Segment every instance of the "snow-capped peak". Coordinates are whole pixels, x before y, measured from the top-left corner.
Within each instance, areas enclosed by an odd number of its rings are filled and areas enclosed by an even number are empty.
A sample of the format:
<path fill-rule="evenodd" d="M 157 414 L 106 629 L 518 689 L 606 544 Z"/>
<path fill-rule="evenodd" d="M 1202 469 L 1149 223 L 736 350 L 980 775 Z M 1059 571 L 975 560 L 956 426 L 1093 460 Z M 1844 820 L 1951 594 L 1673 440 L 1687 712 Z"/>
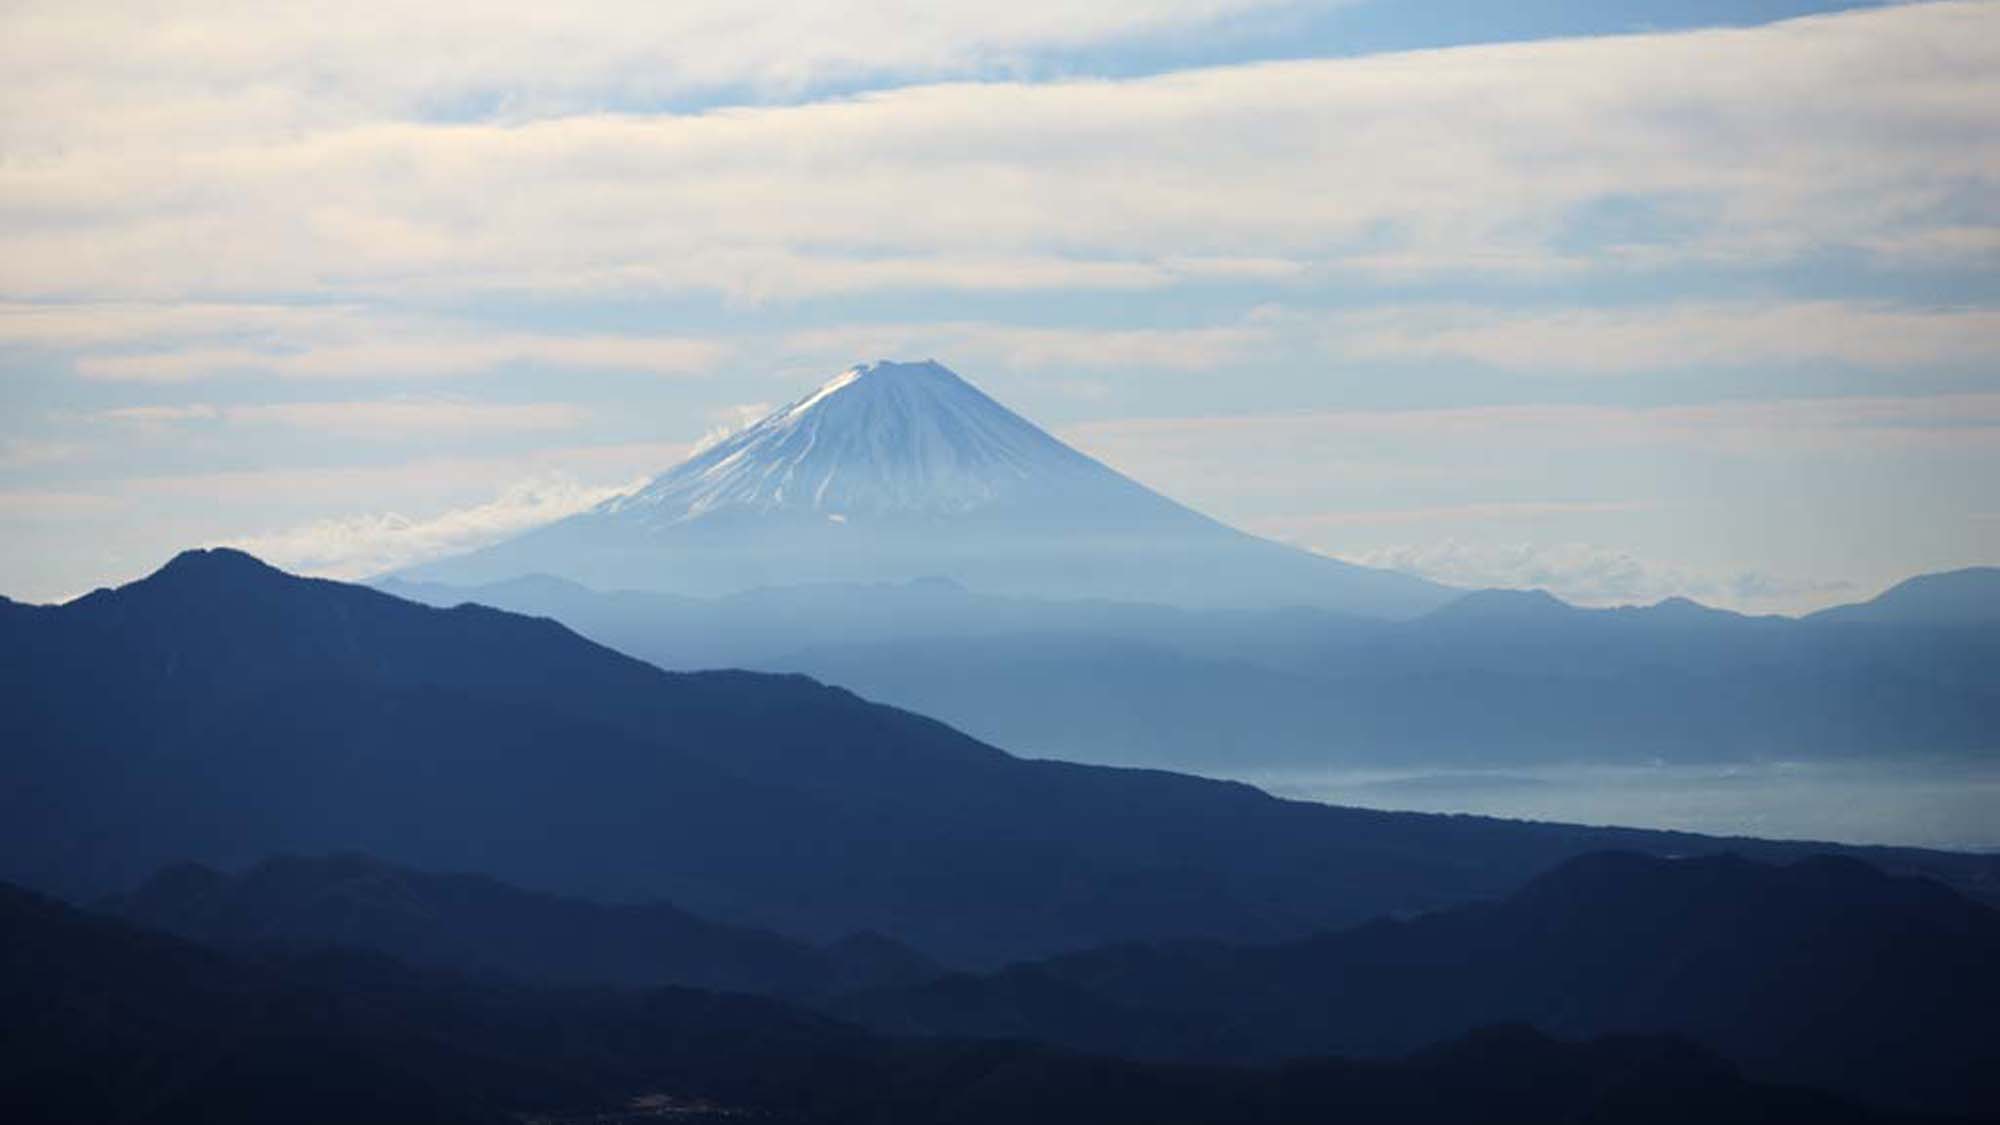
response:
<path fill-rule="evenodd" d="M 1319 606 L 1411 616 L 1435 608 L 1456 594 L 1409 576 L 1373 571 L 1244 534 L 1188 509 L 1070 448 L 938 364 L 881 362 L 846 369 L 817 389 L 698 453 L 635 492 L 474 553 L 414 568 L 406 577 L 451 583 L 492 582 L 542 572 L 604 589 L 638 589 L 707 596 L 802 584 L 904 582 L 941 575 L 979 591 L 1037 598 L 1095 598 L 1213 606 Z"/>
<path fill-rule="evenodd" d="M 605 503 L 602 513 L 645 512 L 656 522 L 678 522 L 725 510 L 809 513 L 842 520 L 854 516 L 953 514 L 1038 496 L 1054 503 L 1082 477 L 1117 476 L 1011 412 L 935 361 L 901 363 L 884 360 L 845 370 L 809 394 L 781 408 L 655 479 L 639 492 Z"/>

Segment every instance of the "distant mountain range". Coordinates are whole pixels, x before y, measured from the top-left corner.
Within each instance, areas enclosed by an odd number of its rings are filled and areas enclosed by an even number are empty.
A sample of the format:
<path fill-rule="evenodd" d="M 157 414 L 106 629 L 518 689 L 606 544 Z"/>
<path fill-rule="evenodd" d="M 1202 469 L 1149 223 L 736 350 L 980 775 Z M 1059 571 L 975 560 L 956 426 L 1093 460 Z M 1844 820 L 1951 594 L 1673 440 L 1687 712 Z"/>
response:
<path fill-rule="evenodd" d="M 1734 849 L 1774 860 L 1804 855 L 1811 847 L 1665 833 L 1362 811 L 1274 799 L 1249 787 L 1160 772 L 1021 760 L 929 720 L 797 677 L 728 672 L 674 675 L 588 642 L 556 624 L 474 606 L 432 609 L 362 587 L 290 577 L 236 551 L 187 552 L 147 579 L 51 608 L 0 602 L 0 877 L 83 899 L 124 891 L 169 862 L 241 867 L 270 855 L 362 851 L 420 869 L 479 872 L 539 890 L 611 901 L 663 899 L 715 921 L 769 929 L 816 944 L 875 930 L 949 963 L 988 964 L 1130 939 L 1281 940 L 1374 917 L 1493 896 L 1570 855 L 1616 847 L 1685 854 Z M 1895 870 L 1926 872 L 1978 894 L 2000 885 L 2000 858 L 1898 849 L 1844 849 Z"/>
<path fill-rule="evenodd" d="M 1258 1125 L 1326 1119 L 1430 1125 L 1472 1121 L 1861 1125 L 1906 1120 L 1822 1094 L 1747 1081 L 1718 1057 L 1676 1038 L 1629 1036 L 1566 1044 L 1524 1027 L 1490 1029 L 1395 1061 L 1307 1060 L 1272 1069 L 1148 1064 L 1084 1055 L 1023 1043 L 893 1040 L 763 999 L 690 991 L 554 990 L 409 967 L 379 955 L 333 952 L 242 957 L 197 946 L 0 884 L 0 1107 L 38 1125 L 180 1125 L 281 1121 L 302 1125 L 631 1125 L 662 1120 L 723 1123 L 748 1119 L 779 1125 L 1007 1125 L 1026 1120 L 1062 1125 Z"/>
<path fill-rule="evenodd" d="M 890 584 L 773 588 L 706 600 L 636 592 L 600 593 L 545 575 L 471 588 L 386 580 L 381 588 L 436 606 L 473 602 L 560 620 L 595 640 L 672 669 L 735 666 L 803 673 L 943 720 L 1018 752 L 1086 761 L 1240 772 L 1277 766 L 1450 765 L 1484 768 L 1526 762 L 1711 761 L 1926 754 L 1989 756 L 2000 750 L 2000 569 L 1981 568 L 1912 579 L 1870 601 L 1797 619 L 1744 616 L 1673 598 L 1650 607 L 1582 610 L 1537 591 L 1475 591 L 1415 620 L 1396 622 L 1312 609 L 1199 610 L 1109 601 L 1054 602 L 979 594 L 942 579 Z"/>
<path fill-rule="evenodd" d="M 2000 745 L 2000 568 L 1916 577 L 1869 602 L 1796 619 L 1747 617 L 1672 598 L 1649 607 L 1579 610 L 1541 591 L 1455 591 L 1410 576 L 1362 568 L 1244 534 L 1181 506 L 1068 447 L 935 362 L 855 367 L 625 496 L 488 548 L 381 578 L 379 588 L 441 607 L 471 601 L 558 620 L 598 641 L 671 670 L 735 667 L 802 673 L 931 716 L 1026 755 L 1242 776 L 1303 769 L 1796 760 L 1848 755 L 1993 755 Z"/>
<path fill-rule="evenodd" d="M 596 587 L 713 596 L 762 587 L 831 582 L 901 582 L 940 575 L 989 593 L 1065 599 L 1098 597 L 1220 607 L 1311 605 L 1387 617 L 1411 616 L 1444 604 L 1455 592 L 1414 576 L 1356 566 L 1239 532 L 1170 500 L 1062 443 L 935 362 L 907 364 L 884 361 L 847 370 L 813 392 L 663 473 L 639 491 L 470 554 L 411 567 L 399 576 L 414 581 L 479 584 L 547 573 Z"/>

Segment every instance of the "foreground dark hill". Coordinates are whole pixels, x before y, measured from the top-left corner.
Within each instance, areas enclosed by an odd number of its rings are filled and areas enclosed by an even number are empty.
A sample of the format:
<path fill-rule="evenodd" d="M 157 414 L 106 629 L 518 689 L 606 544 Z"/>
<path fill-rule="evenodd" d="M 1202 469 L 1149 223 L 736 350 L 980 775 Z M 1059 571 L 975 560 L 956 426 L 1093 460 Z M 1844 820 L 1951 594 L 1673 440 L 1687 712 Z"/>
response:
<path fill-rule="evenodd" d="M 276 857 L 232 875 L 193 863 L 165 868 L 129 893 L 99 903 L 104 912 L 209 945 L 238 949 L 341 947 L 381 952 L 415 963 L 558 984 L 665 985 L 802 997 L 915 982 L 939 971 L 918 954 L 880 935 L 857 934 L 820 948 L 762 930 L 714 924 L 664 902 L 616 906 L 523 890 L 484 876 L 426 873 L 353 854 L 321 857 Z"/>
<path fill-rule="evenodd" d="M 1615 846 L 1690 853 L 1737 846 L 1767 856 L 1800 856 L 1801 845 L 1729 843 L 1697 836 L 1363 811 L 1276 800 L 1249 787 L 1170 774 L 1019 760 L 935 722 L 799 678 L 730 672 L 674 675 L 592 644 L 553 623 L 471 606 L 439 611 L 356 586 L 290 577 L 236 551 L 187 552 L 150 578 L 58 607 L 0 606 L 0 875 L 88 899 L 129 888 L 164 864 L 186 860 L 238 868 L 270 854 L 361 851 L 416 868 L 481 872 L 535 889 L 613 900 L 662 898 L 707 917 L 825 942 L 862 929 L 890 934 L 944 960 L 995 962 L 1130 939 L 1188 937 L 1268 942 L 1390 913 L 1497 895 L 1568 855 Z M 1990 889 L 2000 858 L 1873 848 L 1880 863 Z"/>
<path fill-rule="evenodd" d="M 2000 748 L 2000 629 L 1985 606 L 2000 604 L 1999 570 L 1917 578 L 1871 602 L 1801 620 L 1748 617 L 1673 599 L 1647 608 L 1581 609 L 1536 592 L 1480 591 L 1411 622 L 1369 620 L 1322 610 L 1194 611 L 1155 605 L 1000 598 L 941 581 L 770 589 L 710 601 L 633 592 L 601 593 L 545 576 L 469 589 L 396 582 L 384 588 L 435 605 L 474 602 L 554 618 L 608 645 L 668 668 L 735 666 L 798 672 L 945 720 L 981 738 L 1036 756 L 1242 775 L 1272 768 L 1435 765 L 1486 768 L 1512 763 L 1813 760 L 1847 756 L 1988 759 Z"/>
<path fill-rule="evenodd" d="M 1395 1054 L 1496 1021 L 1522 1021 L 1559 1036 L 1586 1036 L 1637 1030 L 1683 1035 L 1718 1050 L 1763 1078 L 1822 1086 L 1883 1103 L 1960 1112 L 2000 1112 L 2000 1046 L 1991 1021 L 2000 1007 L 2000 913 L 1926 880 L 1890 878 L 1855 860 L 1819 856 L 1776 868 L 1728 855 L 1668 861 L 1629 853 L 1602 853 L 1574 859 L 1504 899 L 1263 948 L 1202 944 L 1118 947 L 1024 965 L 987 977 L 956 976 L 851 998 L 838 1010 L 879 1027 L 906 1032 L 1017 1036 L 1112 1052 L 1173 1058 L 1270 1059 L 1312 1053 Z"/>
<path fill-rule="evenodd" d="M 524 1122 L 759 1119 L 777 1125 L 901 1125 L 910 1121 L 1000 1125 L 1029 1120 L 1061 1125 L 1267 1125 L 1320 1119 L 1416 1124 L 1470 1121 L 1662 1123 L 1883 1122 L 1894 1120 L 1820 1094 L 1751 1083 L 1708 1053 L 1673 1039 L 1628 1037 L 1567 1045 L 1522 1028 L 1489 1030 L 1396 1062 L 1308 1061 L 1272 1070 L 1133 1064 L 1014 1043 L 898 1043 L 764 1001 L 680 990 L 633 993 L 548 991 L 415 970 L 383 958 L 334 954 L 245 960 L 101 918 L 0 883 L 0 1109 L 11 1120 L 61 1125 L 115 1121 L 143 1125 L 228 1125 L 282 1121 L 303 1125 L 519 1125 Z"/>
<path fill-rule="evenodd" d="M 1267 948 L 1194 943 L 1117 947 L 1023 965 L 993 976 L 947 975 L 884 938 L 854 939 L 823 950 L 760 931 L 710 924 L 664 904 L 619 908 L 523 891 L 484 877 L 424 874 L 359 856 L 271 859 L 234 876 L 181 864 L 100 905 L 113 915 L 210 945 L 267 955 L 343 948 L 387 953 L 417 964 L 531 982 L 691 986 L 769 994 L 813 1004 L 892 1034 L 1022 1039 L 1117 1055 L 1260 1064 L 1309 1054 L 1397 1055 L 1498 1022 L 1518 1022 L 1566 1037 L 1672 1032 L 1718 1050 L 1762 1078 L 1837 1089 L 1873 1103 L 1972 1111 L 2000 1105 L 2000 1048 L 1985 1031 L 2000 994 L 2000 914 L 1926 880 L 1889 878 L 1854 860 L 1819 856 L 1778 868 L 1726 856 L 1664 861 L 1632 853 L 1597 853 L 1573 859 L 1502 900 Z"/>

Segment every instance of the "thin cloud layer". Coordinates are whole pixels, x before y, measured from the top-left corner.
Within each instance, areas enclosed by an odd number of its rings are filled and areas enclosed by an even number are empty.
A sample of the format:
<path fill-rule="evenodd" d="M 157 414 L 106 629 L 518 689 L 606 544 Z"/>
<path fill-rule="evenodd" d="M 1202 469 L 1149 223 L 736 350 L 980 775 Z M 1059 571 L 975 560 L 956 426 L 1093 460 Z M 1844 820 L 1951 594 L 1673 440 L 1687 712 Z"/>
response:
<path fill-rule="evenodd" d="M 221 541 L 218 545 L 239 547 L 284 568 L 343 578 L 361 578 L 389 571 L 416 561 L 487 545 L 508 535 L 570 515 L 639 486 L 643 479 L 612 486 L 588 486 L 559 477 L 516 482 L 490 501 L 417 519 L 390 512 L 318 520 L 299 526 Z"/>
<path fill-rule="evenodd" d="M 1196 371 L 1212 368 L 1270 341 L 1270 333 L 1251 322 L 1217 326 L 1146 329 L 1063 328 L 970 322 L 937 322 L 918 324 L 864 324 L 790 333 L 782 342 L 785 352 L 813 356 L 950 356 L 954 363 L 1025 370 L 1056 366 L 1067 368 Z"/>
<path fill-rule="evenodd" d="M 1555 447 L 1577 452 L 1608 446 L 1665 446 L 1770 456 L 1806 450 L 1868 452 L 1916 444 L 2000 449 L 2000 392 L 1959 395 L 1869 396 L 1637 407 L 1584 404 L 1517 405 L 1117 420 L 1066 429 L 1066 438 L 1116 463 L 1223 460 L 1251 448 L 1282 450 L 1292 456 L 1316 449 L 1346 456 L 1367 443 L 1409 441 L 1447 443 L 1474 455 Z"/>
<path fill-rule="evenodd" d="M 438 400 L 391 400 L 371 402 L 311 402 L 241 405 L 194 404 L 121 407 L 102 412 L 96 417 L 107 422 L 153 427 L 185 425 L 275 426 L 363 440 L 477 434 L 537 433 L 573 429 L 589 421 L 589 411 L 562 403 L 524 404 L 479 403 Z"/>
<path fill-rule="evenodd" d="M 484 116 L 526 119 L 705 93 L 742 93 L 754 98 L 799 96 L 819 86 L 1013 69 L 1043 52 L 1205 28 L 1235 14 L 1281 6 L 1269 0 L 1107 0 L 1085 5 L 1036 0 L 1003 5 L 945 0 L 914 6 L 839 0 L 764 6 L 695 0 L 664 4 L 630 0 L 582 0 L 562 5 L 448 0 L 416 6 L 367 0 L 288 13 L 241 0 L 95 1 L 83 4 L 35 0 L 10 6 L 0 60 L 43 112 L 10 117 L 4 134 L 17 146 L 40 140 L 55 146 L 102 132 L 130 136 L 138 125 L 206 127 L 208 136 L 298 131 L 352 120 Z"/>
<path fill-rule="evenodd" d="M 1520 373 L 1593 376 L 1707 367 L 1735 368 L 1816 363 L 1889 370 L 1940 365 L 1973 365 L 1991 362 L 2000 332 L 2000 311 L 1981 308 L 1908 308 L 1849 301 L 1688 303 L 1606 309 L 1509 309 L 1456 305 L 1381 308 L 1332 316 L 1322 329 L 1327 354 L 1343 360 L 1464 359 Z"/>
<path fill-rule="evenodd" d="M 1478 271 L 1480 262 L 1648 270 L 1676 262 L 1773 263 L 1838 248 L 1895 266 L 1907 246 L 1989 248 L 2000 145 L 1989 107 L 2000 102 L 2000 7 L 1989 2 L 1904 5 L 1754 28 L 1474 47 L 1367 58 L 1229 66 L 1126 81 L 962 83 L 876 92 L 847 100 L 691 114 L 582 113 L 515 124 L 413 120 L 392 113 L 272 135 L 210 137 L 201 121 L 133 129 L 129 145 L 17 146 L 0 172 L 0 207 L 14 217 L 0 263 L 0 289 L 9 294 L 191 297 L 228 292 L 371 293 L 502 290 L 708 291 L 761 300 L 877 288 L 1156 286 L 1257 260 L 1335 268 Z"/>
<path fill-rule="evenodd" d="M 1396 545 L 1354 553 L 1348 561 L 1408 571 L 1464 587 L 1544 589 L 1574 604 L 1589 606 L 1647 605 L 1675 595 L 1748 612 L 1799 613 L 1854 599 L 1860 592 L 1853 583 L 1837 580 L 1775 576 L 1755 571 L 1715 574 L 1682 565 L 1646 559 L 1631 550 L 1582 542 L 1465 542 L 1447 539 L 1430 543 Z"/>
<path fill-rule="evenodd" d="M 451 377 L 493 370 L 511 364 L 536 363 L 574 370 L 632 371 L 676 376 L 709 369 L 726 350 L 719 341 L 666 337 L 604 336 L 559 336 L 461 332 L 451 336 L 426 338 L 418 334 L 374 341 L 340 342 L 282 348 L 210 347 L 80 356 L 73 365 L 78 375 L 95 380 L 142 382 L 182 382 L 234 374 L 266 374 L 284 378 L 322 379 Z"/>

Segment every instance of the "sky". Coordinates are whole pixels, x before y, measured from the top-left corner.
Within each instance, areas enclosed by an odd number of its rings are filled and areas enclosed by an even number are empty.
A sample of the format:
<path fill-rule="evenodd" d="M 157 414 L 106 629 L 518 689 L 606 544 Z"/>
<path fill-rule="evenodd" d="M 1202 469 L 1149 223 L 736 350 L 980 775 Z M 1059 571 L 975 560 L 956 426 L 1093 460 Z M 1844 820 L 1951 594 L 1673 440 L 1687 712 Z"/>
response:
<path fill-rule="evenodd" d="M 859 360 L 935 358 L 1082 450 L 1226 522 L 1316 551 L 1472 586 L 1537 586 L 1589 605 L 1678 596 L 1760 613 L 1859 600 L 1913 573 L 2000 562 L 2000 2 L 1201 0 L 743 4 L 738 0 L 340 4 L 0 0 L 0 560 L 0 594 L 45 602 L 141 576 L 187 546 L 233 542 L 294 570 L 352 578 L 481 544 L 606 498 Z"/>

